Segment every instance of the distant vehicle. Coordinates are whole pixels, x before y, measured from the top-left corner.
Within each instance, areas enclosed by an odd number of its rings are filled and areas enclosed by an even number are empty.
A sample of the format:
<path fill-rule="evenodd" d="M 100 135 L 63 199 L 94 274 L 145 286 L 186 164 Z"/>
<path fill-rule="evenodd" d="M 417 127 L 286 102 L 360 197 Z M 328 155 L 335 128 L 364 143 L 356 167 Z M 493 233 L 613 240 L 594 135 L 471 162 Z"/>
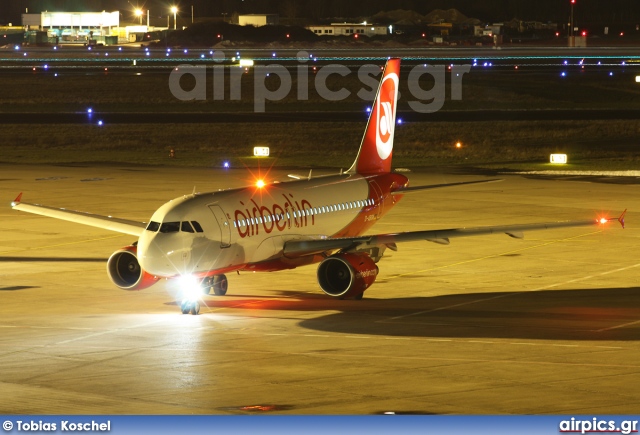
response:
<path fill-rule="evenodd" d="M 613 219 L 607 217 L 577 221 L 413 231 L 371 235 L 363 235 L 406 194 L 427 190 L 500 180 L 487 180 L 409 187 L 407 176 L 391 171 L 391 166 L 401 59 L 389 59 L 386 64 L 357 157 L 349 170 L 336 175 L 313 177 L 309 176 L 282 183 L 259 179 L 252 186 L 208 193 L 195 193 L 177 198 L 162 205 L 146 223 L 20 202 L 22 193 L 11 203 L 14 209 L 93 226 L 139 237 L 137 242 L 113 253 L 107 263 L 107 273 L 115 285 L 126 290 L 139 290 L 150 286 L 162 278 L 179 279 L 183 288 L 182 313 L 198 314 L 202 292 L 225 296 L 228 286 L 225 273 L 236 271 L 279 271 L 319 262 L 317 277 L 321 289 L 330 297 L 362 299 L 364 291 L 375 282 L 378 272 L 378 263 L 386 249 L 397 250 L 397 243 L 412 241 L 427 241 L 448 245 L 450 238 L 504 233 L 515 238 L 523 238 L 523 231 L 605 224 Z M 624 213 L 616 219 L 624 225 Z"/>

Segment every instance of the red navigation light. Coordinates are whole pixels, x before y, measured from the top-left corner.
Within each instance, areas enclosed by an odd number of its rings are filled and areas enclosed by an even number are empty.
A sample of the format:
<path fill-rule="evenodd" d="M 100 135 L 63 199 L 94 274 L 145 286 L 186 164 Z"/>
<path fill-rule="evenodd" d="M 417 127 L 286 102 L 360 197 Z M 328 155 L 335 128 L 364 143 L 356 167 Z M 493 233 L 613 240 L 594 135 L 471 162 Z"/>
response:
<path fill-rule="evenodd" d="M 576 2 L 576 0 L 571 0 L 571 4 L 575 4 Z"/>

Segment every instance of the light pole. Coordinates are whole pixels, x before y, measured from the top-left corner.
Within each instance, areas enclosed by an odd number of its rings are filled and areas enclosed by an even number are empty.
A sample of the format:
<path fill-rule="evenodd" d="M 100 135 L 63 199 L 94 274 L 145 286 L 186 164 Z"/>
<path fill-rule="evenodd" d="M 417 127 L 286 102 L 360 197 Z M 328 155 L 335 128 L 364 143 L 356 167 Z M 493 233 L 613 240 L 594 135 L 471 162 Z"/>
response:
<path fill-rule="evenodd" d="M 143 12 L 142 10 L 138 8 L 139 9 L 135 9 L 134 14 L 139 17 L 139 24 L 142 25 L 142 16 Z"/>
<path fill-rule="evenodd" d="M 576 0 L 571 0 L 571 6 L 570 33 L 570 45 L 571 47 L 575 46 L 574 31 L 574 5 L 576 2 Z"/>
<path fill-rule="evenodd" d="M 174 18 L 174 30 L 176 30 L 177 29 L 176 16 L 178 9 L 176 6 L 172 6 L 171 9 L 172 14 L 173 12 Z"/>

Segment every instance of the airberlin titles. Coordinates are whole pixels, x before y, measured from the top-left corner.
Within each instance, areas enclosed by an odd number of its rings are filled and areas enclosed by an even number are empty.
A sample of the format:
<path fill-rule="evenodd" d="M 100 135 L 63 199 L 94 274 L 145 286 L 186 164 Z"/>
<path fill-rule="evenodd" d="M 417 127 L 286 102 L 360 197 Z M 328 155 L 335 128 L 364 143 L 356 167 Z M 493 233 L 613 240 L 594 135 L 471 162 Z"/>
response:
<path fill-rule="evenodd" d="M 275 203 L 270 208 L 265 205 L 258 205 L 255 200 L 251 199 L 246 205 L 244 201 L 239 201 L 244 210 L 237 209 L 234 213 L 235 222 L 238 233 L 241 238 L 258 235 L 261 228 L 268 234 L 275 230 L 282 232 L 286 229 L 306 227 L 310 225 L 315 225 L 315 215 L 311 213 L 312 207 L 308 200 L 303 199 L 299 202 L 295 199 L 293 194 L 286 194 L 282 194 L 283 201 L 282 205 Z"/>

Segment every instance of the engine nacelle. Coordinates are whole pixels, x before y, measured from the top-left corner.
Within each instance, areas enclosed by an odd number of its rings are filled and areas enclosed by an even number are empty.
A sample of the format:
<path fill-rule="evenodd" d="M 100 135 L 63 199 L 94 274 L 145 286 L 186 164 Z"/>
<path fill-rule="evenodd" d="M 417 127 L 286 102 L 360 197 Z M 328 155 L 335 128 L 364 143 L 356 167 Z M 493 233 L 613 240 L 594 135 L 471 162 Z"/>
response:
<path fill-rule="evenodd" d="M 359 295 L 375 282 L 378 272 L 378 267 L 370 257 L 364 253 L 343 253 L 330 256 L 321 262 L 317 270 L 318 282 L 323 291 L 330 296 L 338 298 L 342 298 Z"/>
<path fill-rule="evenodd" d="M 140 266 L 137 257 L 137 246 L 130 245 L 120 249 L 111 255 L 107 263 L 107 273 L 112 282 L 118 287 L 125 290 L 140 290 L 149 287 L 157 282 L 158 278 L 145 272 Z"/>

